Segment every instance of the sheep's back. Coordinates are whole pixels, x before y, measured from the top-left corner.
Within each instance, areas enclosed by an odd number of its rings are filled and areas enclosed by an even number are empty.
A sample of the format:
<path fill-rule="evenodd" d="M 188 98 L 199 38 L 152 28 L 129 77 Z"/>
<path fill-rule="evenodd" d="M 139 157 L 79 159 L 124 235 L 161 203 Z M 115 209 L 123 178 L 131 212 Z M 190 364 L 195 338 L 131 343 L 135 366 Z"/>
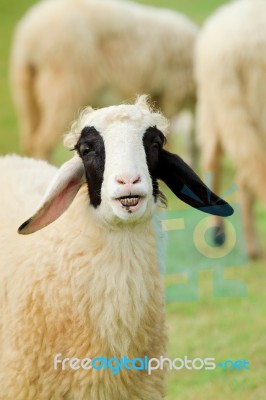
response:
<path fill-rule="evenodd" d="M 222 115 L 224 103 L 230 104 L 232 112 L 236 112 L 239 107 L 244 108 L 249 115 L 251 120 L 266 145 L 266 115 L 263 110 L 266 99 L 266 88 L 265 84 L 266 68 L 266 9 L 264 0 L 239 0 L 221 8 L 209 18 L 203 28 L 198 40 L 196 54 L 196 72 L 199 90 L 199 100 L 207 104 L 212 115 Z M 225 112 L 224 119 L 229 115 Z M 227 136 L 225 131 L 222 136 Z"/>
<path fill-rule="evenodd" d="M 86 90 L 93 94 L 93 99 L 88 99 L 97 107 L 102 107 L 110 103 L 117 103 L 141 93 L 147 92 L 155 96 L 166 96 L 164 111 L 170 117 L 189 100 L 194 99 L 195 87 L 193 77 L 193 51 L 198 28 L 186 17 L 176 12 L 137 4 L 131 2 L 115 0 L 47 0 L 32 7 L 19 24 L 16 31 L 13 47 L 11 64 L 16 71 L 18 65 L 31 66 L 37 77 L 41 77 L 41 73 L 64 75 L 69 83 L 74 75 L 73 84 L 83 89 L 84 83 L 79 84 L 78 79 L 87 83 Z"/>

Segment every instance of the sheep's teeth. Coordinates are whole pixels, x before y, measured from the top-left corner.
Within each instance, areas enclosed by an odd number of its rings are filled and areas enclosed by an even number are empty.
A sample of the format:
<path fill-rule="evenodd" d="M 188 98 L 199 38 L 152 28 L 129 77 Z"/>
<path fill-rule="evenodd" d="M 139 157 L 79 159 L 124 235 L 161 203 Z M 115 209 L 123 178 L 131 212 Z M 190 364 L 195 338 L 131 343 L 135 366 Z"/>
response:
<path fill-rule="evenodd" d="M 135 206 L 137 205 L 139 201 L 139 197 L 124 197 L 126 198 L 121 198 L 120 201 L 123 206 L 127 206 L 130 207 Z"/>

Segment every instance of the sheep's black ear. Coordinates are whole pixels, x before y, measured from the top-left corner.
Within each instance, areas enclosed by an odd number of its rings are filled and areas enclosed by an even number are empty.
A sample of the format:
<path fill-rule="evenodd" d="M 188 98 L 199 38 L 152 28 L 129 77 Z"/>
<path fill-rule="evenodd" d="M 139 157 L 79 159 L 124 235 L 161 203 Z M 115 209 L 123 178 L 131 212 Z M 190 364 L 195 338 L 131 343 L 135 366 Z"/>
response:
<path fill-rule="evenodd" d="M 227 202 L 220 198 L 209 189 L 192 169 L 178 156 L 163 149 L 160 153 L 157 173 L 157 177 L 166 183 L 167 185 L 176 196 L 189 205 L 199 210 L 207 213 L 224 217 L 232 215 L 234 211 L 232 207 Z"/>

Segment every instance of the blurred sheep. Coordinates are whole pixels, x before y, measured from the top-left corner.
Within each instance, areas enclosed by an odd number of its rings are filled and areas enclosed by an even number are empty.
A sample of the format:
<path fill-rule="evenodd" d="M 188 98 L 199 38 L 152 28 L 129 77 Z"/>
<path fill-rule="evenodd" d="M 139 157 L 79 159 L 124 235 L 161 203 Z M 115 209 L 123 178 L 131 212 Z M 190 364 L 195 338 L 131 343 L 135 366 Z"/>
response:
<path fill-rule="evenodd" d="M 194 108 L 195 100 L 195 82 L 193 76 L 193 58 L 197 27 L 183 15 L 173 11 L 140 5 L 122 0 L 45 0 L 34 6 L 20 22 L 15 34 L 11 58 L 11 82 L 20 124 L 22 150 L 26 154 L 45 159 L 50 158 L 51 152 L 70 123 L 84 105 L 89 104 L 97 108 L 134 98 L 136 94 L 144 92 L 149 93 L 156 104 L 169 119 L 185 108 Z"/>
<path fill-rule="evenodd" d="M 219 191 L 220 157 L 223 152 L 227 154 L 236 167 L 243 211 L 244 225 L 246 234 L 247 250 L 250 257 L 256 257 L 260 255 L 261 251 L 256 239 L 253 212 L 253 201 L 256 196 L 266 203 L 266 115 L 265 111 L 266 95 L 266 0 L 240 0 L 222 7 L 206 21 L 199 38 L 196 53 L 196 71 L 198 87 L 198 123 L 199 139 L 202 151 L 202 162 L 204 169 L 212 172 L 214 179 L 213 190 Z"/>

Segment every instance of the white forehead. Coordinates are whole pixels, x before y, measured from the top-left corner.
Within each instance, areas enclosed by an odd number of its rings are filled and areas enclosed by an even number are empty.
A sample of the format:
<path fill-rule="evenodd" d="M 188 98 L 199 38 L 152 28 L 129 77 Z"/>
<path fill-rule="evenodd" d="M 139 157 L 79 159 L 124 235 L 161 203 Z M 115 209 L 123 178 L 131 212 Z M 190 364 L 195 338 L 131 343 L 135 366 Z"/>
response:
<path fill-rule="evenodd" d="M 111 130 L 115 129 L 116 126 L 127 126 L 131 130 L 138 132 L 144 132 L 148 127 L 156 125 L 161 122 L 160 121 L 157 116 L 142 108 L 135 105 L 122 105 L 118 106 L 112 106 L 107 108 L 101 109 L 94 111 L 87 115 L 83 122 L 84 126 L 93 126 L 103 135 Z"/>
<path fill-rule="evenodd" d="M 138 137 L 142 137 L 147 128 L 155 126 L 165 135 L 167 134 L 168 126 L 168 122 L 164 116 L 158 112 L 152 111 L 147 104 L 146 99 L 142 97 L 133 105 L 124 105 L 112 106 L 96 110 L 89 108 L 85 109 L 78 121 L 73 126 L 73 128 L 66 138 L 65 143 L 67 147 L 73 147 L 77 142 L 83 128 L 87 126 L 93 127 L 107 140 L 106 136 L 123 134 L 133 135 Z"/>

